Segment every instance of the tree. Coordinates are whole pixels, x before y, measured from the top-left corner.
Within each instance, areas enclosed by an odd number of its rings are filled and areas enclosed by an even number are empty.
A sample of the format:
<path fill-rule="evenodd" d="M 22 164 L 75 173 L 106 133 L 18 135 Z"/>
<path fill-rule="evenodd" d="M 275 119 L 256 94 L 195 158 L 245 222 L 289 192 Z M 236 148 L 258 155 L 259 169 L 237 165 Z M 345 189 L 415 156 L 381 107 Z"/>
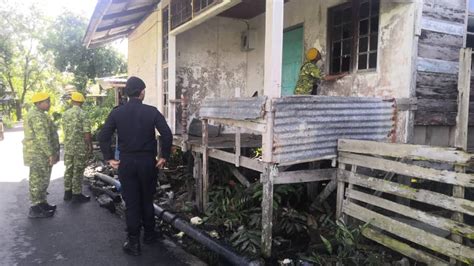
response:
<path fill-rule="evenodd" d="M 52 52 L 54 56 L 54 65 L 61 71 L 73 72 L 74 76 L 74 84 L 79 90 L 84 91 L 89 81 L 99 77 L 109 76 L 119 74 L 126 72 L 126 65 L 123 57 L 110 47 L 101 47 L 94 49 L 87 49 L 82 45 L 82 40 L 87 28 L 87 19 L 70 12 L 66 12 L 57 18 L 52 24 L 48 31 L 47 37 L 44 41 L 44 48 Z"/>
<path fill-rule="evenodd" d="M 16 116 L 19 121 L 22 117 L 22 107 L 28 92 L 39 89 L 41 84 L 39 81 L 45 78 L 46 74 L 50 69 L 46 58 L 39 49 L 41 39 L 41 35 L 44 31 L 45 21 L 42 14 L 34 6 L 21 10 L 12 2 L 4 1 L 0 9 L 0 77 L 1 81 L 5 86 L 16 98 L 15 107 Z"/>

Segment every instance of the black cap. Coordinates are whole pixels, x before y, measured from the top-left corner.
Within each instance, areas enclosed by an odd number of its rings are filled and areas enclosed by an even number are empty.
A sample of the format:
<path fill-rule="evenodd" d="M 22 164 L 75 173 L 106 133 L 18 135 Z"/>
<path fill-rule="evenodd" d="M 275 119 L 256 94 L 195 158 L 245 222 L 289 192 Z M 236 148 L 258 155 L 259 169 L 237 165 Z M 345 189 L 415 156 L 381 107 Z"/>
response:
<path fill-rule="evenodd" d="M 145 89 L 146 86 L 143 80 L 137 77 L 133 76 L 129 78 L 126 83 L 125 90 L 126 95 L 130 97 L 137 97 L 140 95 L 141 91 Z"/>

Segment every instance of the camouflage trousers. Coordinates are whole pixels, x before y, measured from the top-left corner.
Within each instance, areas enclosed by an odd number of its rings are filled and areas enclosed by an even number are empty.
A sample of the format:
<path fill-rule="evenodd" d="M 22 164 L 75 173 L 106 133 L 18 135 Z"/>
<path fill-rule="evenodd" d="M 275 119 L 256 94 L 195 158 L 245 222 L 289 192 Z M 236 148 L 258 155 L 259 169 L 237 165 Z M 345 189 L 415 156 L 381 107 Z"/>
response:
<path fill-rule="evenodd" d="M 80 194 L 82 191 L 82 182 L 84 171 L 85 170 L 87 157 L 84 155 L 64 155 L 65 172 L 64 177 L 64 184 L 65 190 L 72 191 L 73 194 Z"/>
<path fill-rule="evenodd" d="M 38 158 L 32 159 L 30 163 L 29 184 L 30 199 L 32 206 L 45 202 L 47 197 L 47 189 L 49 185 L 50 181 L 52 166 L 50 166 L 48 158 L 44 157 L 45 158 Z"/>

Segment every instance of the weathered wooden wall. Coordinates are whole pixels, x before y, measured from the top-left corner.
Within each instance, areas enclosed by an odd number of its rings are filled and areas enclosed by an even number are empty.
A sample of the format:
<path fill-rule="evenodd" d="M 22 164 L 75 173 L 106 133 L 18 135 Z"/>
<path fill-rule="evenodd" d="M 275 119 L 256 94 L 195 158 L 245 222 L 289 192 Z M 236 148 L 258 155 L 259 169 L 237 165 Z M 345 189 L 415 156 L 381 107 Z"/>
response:
<path fill-rule="evenodd" d="M 418 48 L 416 83 L 416 95 L 418 99 L 418 109 L 415 115 L 415 124 L 423 126 L 454 126 L 456 122 L 457 104 L 457 87 L 459 64 L 459 54 L 460 50 L 464 45 L 464 37 L 466 33 L 466 0 L 424 0 L 421 22 L 421 34 L 419 39 Z M 470 124 L 474 124 L 472 120 Z"/>

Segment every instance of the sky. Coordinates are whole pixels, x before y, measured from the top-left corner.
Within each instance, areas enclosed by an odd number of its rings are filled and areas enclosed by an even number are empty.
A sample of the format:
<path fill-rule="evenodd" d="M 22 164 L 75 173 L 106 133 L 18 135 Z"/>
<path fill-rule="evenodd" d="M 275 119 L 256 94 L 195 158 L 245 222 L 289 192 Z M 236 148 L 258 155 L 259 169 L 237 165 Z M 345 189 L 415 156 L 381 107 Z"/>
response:
<path fill-rule="evenodd" d="M 17 2 L 19 2 L 27 6 L 36 3 L 44 11 L 46 15 L 52 17 L 56 17 L 60 15 L 64 10 L 68 10 L 80 15 L 81 15 L 89 20 L 94 10 L 96 4 L 98 0 L 22 0 Z M 126 39 L 115 41 L 112 45 L 117 51 L 121 53 L 126 57 L 127 57 L 128 44 Z"/>

